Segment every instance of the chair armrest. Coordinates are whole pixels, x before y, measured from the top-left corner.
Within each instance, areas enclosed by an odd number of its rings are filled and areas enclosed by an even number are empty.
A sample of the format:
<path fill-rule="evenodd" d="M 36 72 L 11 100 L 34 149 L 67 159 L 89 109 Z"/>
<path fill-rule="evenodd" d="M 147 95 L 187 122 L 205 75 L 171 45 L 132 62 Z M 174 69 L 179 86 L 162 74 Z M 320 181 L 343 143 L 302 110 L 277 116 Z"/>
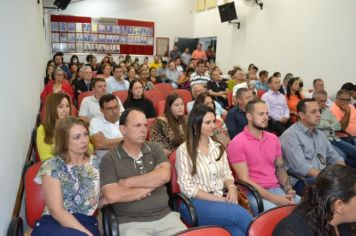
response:
<path fill-rule="evenodd" d="M 119 236 L 119 226 L 116 215 L 113 209 L 112 205 L 106 205 L 101 209 L 102 213 L 102 222 L 105 236 Z"/>
<path fill-rule="evenodd" d="M 23 236 L 23 221 L 21 217 L 13 217 L 10 222 L 7 233 L 7 236 Z"/>
<path fill-rule="evenodd" d="M 305 177 L 299 175 L 289 172 L 287 172 L 288 175 L 297 179 L 298 180 L 303 182 L 304 186 L 308 186 L 308 182 L 307 182 Z"/>
<path fill-rule="evenodd" d="M 173 199 L 173 210 L 179 212 L 179 201 L 180 201 L 184 204 L 185 204 L 188 210 L 189 214 L 191 218 L 192 225 L 193 227 L 198 226 L 198 219 L 197 215 L 196 210 L 190 199 L 188 197 L 181 193 L 174 193 L 172 197 Z"/>
<path fill-rule="evenodd" d="M 236 182 L 235 180 L 235 185 L 239 185 L 247 189 L 254 197 L 257 203 L 258 208 L 258 212 L 259 214 L 263 212 L 264 212 L 264 206 L 261 195 L 259 193 L 255 187 L 250 184 L 246 182 L 241 180 L 237 180 Z"/>

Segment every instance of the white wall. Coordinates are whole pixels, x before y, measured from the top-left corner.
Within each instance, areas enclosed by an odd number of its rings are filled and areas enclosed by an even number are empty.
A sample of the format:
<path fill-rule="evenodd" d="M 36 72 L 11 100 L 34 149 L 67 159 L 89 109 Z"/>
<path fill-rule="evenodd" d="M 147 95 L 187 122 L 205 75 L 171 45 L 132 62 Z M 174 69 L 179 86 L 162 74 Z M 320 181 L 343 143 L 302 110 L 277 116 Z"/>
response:
<path fill-rule="evenodd" d="M 42 6 L 38 5 L 36 0 L 10 0 L 0 8 L 0 27 L 2 31 L 0 39 L 0 65 L 2 66 L 0 84 L 0 105 L 1 109 L 0 124 L 0 151 L 1 149 L 0 182 L 1 197 L 0 204 L 0 235 L 6 235 L 7 230 L 12 214 L 20 180 L 22 169 L 30 140 L 31 132 L 34 126 L 37 112 L 39 108 L 39 95 L 43 86 L 43 79 L 46 62 L 49 55 L 45 42 L 44 31 L 42 24 Z"/>
<path fill-rule="evenodd" d="M 246 6 L 240 1 L 235 1 L 238 16 L 241 23 L 240 31 L 228 23 L 221 24 L 217 8 L 195 14 L 194 37 L 217 36 L 217 61 L 225 71 L 237 64 L 245 68 L 252 62 L 261 69 L 265 69 L 272 73 L 279 70 L 282 74 L 290 72 L 303 78 L 307 88 L 311 87 L 313 78 L 321 77 L 326 81 L 326 89 L 331 94 L 335 93 L 343 83 L 348 81 L 355 82 L 352 71 L 356 62 L 356 28 L 352 26 L 356 19 L 354 12 L 356 8 L 356 1 L 350 0 L 339 1 L 335 0 L 264 0 L 264 7 L 262 12 L 258 6 L 251 8 Z"/>
<path fill-rule="evenodd" d="M 95 17 L 116 18 L 149 21 L 155 22 L 155 37 L 170 37 L 170 49 L 173 44 L 174 37 L 190 37 L 193 35 L 194 21 L 194 6 L 195 1 L 191 0 L 168 0 L 164 1 L 160 0 L 87 0 L 75 3 L 69 5 L 66 10 L 60 12 L 59 14 Z M 101 58 L 99 55 L 98 57 L 99 61 Z"/>

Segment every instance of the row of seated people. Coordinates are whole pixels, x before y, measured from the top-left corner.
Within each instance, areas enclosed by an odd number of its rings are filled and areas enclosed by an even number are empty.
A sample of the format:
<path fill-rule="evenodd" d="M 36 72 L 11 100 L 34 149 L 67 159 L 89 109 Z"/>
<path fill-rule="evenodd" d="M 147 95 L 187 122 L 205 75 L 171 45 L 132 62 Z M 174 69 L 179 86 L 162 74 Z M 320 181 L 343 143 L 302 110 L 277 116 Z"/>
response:
<path fill-rule="evenodd" d="M 115 109 L 114 110 L 117 110 L 118 110 L 117 106 L 119 105 L 117 105 Z M 112 111 L 113 111 L 113 109 L 111 109 Z M 115 99 L 114 98 L 114 100 L 115 100 Z M 117 100 L 117 102 L 118 102 L 118 101 Z M 168 104 L 169 104 L 169 103 L 168 102 Z"/>
<path fill-rule="evenodd" d="M 120 220 L 120 234 L 125 235 L 148 233 L 147 235 L 168 235 L 185 228 L 175 213 L 171 213 L 167 205 L 167 197 L 163 186 L 169 179 L 170 170 L 163 149 L 157 144 L 145 142 L 147 134 L 147 122 L 143 111 L 137 108 L 131 108 L 121 114 L 119 122 L 124 141 L 119 144 L 105 155 L 100 164 L 100 182 L 104 197 L 99 201 L 97 172 L 99 159 L 88 155 L 89 133 L 84 123 L 72 117 L 65 118 L 58 123 L 55 130 L 55 156 L 43 164 L 37 178 L 45 193 L 46 207 L 45 213 L 34 229 L 33 235 L 78 235 L 82 232 L 87 235 L 98 235 L 95 228 L 96 220 L 91 215 L 98 202 L 102 204 L 114 204 L 114 209 Z M 229 149 L 235 147 L 229 144 L 227 155 L 223 145 L 214 140 L 215 128 L 215 113 L 212 108 L 199 104 L 194 107 L 188 118 L 185 132 L 186 140 L 178 147 L 176 165 L 180 189 L 191 198 L 198 214 L 200 224 L 220 224 L 229 229 L 233 235 L 243 235 L 252 217 L 242 207 L 238 206 L 237 192 L 228 163 Z M 269 195 L 274 196 L 275 204 L 285 205 L 292 202 L 295 194 L 290 185 L 284 168 L 277 137 L 254 126 L 267 126 L 267 108 L 261 100 L 247 104 L 249 122 L 246 132 L 269 140 L 269 145 L 274 142 L 275 151 L 269 154 L 272 160 L 264 162 L 264 170 L 267 166 L 274 167 L 274 172 L 265 171 L 271 178 L 266 177 L 262 181 L 278 184 Z M 244 165 L 249 164 L 247 146 L 238 159 L 245 158 L 242 162 L 232 163 L 233 170 L 239 170 Z M 171 106 L 171 113 L 177 108 L 176 112 L 184 116 L 182 98 L 176 97 Z M 247 136 L 239 135 L 252 145 L 257 141 L 262 145 L 261 139 L 251 139 Z M 246 175 L 252 179 L 255 169 L 236 174 L 240 177 Z M 354 219 L 344 219 L 333 223 L 337 225 Z M 186 209 L 182 207 L 182 217 L 186 217 Z M 227 190 L 227 196 L 222 195 L 224 186 Z M 305 114 L 310 112 L 307 104 Z M 264 119 L 259 118 L 262 110 Z M 266 153 L 266 147 L 259 150 Z M 67 187 L 61 192 L 61 185 Z M 115 97 L 111 100 L 119 104 Z M 75 186 L 84 188 L 78 191 Z M 257 179 L 254 185 L 259 187 Z M 92 182 L 97 188 L 87 183 Z M 261 196 L 266 196 L 262 189 Z M 74 204 L 71 199 L 78 199 Z M 52 196 L 63 196 L 57 199 Z M 277 189 L 284 194 L 279 195 Z M 76 171 L 71 170 L 76 167 Z"/>

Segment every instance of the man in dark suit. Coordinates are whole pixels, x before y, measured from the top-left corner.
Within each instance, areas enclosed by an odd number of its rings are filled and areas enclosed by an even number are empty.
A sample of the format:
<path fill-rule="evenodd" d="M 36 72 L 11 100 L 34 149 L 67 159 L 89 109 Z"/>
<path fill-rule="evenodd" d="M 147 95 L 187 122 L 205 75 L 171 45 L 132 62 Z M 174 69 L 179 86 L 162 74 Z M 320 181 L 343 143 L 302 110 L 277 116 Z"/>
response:
<path fill-rule="evenodd" d="M 293 77 L 293 74 L 289 73 L 287 73 L 284 78 L 283 81 L 283 83 L 280 87 L 279 92 L 283 94 L 286 94 L 287 93 L 286 89 L 289 79 Z"/>
<path fill-rule="evenodd" d="M 91 86 L 92 75 L 92 71 L 90 66 L 84 66 L 80 69 L 79 73 L 80 79 L 78 80 L 73 81 L 74 91 L 75 89 L 75 95 L 76 99 L 77 99 L 80 93 L 93 90 L 92 89 Z"/>

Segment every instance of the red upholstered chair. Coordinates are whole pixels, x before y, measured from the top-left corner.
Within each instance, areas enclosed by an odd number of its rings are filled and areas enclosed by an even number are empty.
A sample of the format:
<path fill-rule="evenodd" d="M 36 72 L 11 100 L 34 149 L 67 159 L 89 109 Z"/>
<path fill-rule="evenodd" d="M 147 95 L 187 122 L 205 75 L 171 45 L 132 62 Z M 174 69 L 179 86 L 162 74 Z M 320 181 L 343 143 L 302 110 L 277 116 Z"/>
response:
<path fill-rule="evenodd" d="M 147 90 L 149 91 L 145 91 L 145 95 L 147 99 L 148 98 L 153 103 L 155 110 L 157 110 L 158 104 L 161 101 L 165 100 L 165 96 L 163 92 L 159 90 Z"/>
<path fill-rule="evenodd" d="M 155 90 L 159 90 L 160 91 L 164 94 L 165 98 L 171 93 L 174 89 L 171 84 L 167 83 L 157 83 L 159 84 L 155 84 L 154 87 Z"/>
<path fill-rule="evenodd" d="M 79 110 L 80 108 L 80 106 L 83 99 L 88 96 L 94 95 L 94 92 L 92 91 L 85 91 L 87 92 L 83 92 L 78 95 L 77 102 L 77 106 Z"/>
<path fill-rule="evenodd" d="M 228 105 L 227 109 L 231 108 L 233 105 L 233 92 L 232 91 L 228 91 L 227 94 Z"/>
<path fill-rule="evenodd" d="M 146 140 L 149 141 L 149 140 L 150 136 L 149 138 L 150 130 L 156 118 L 147 118 L 147 135 Z"/>
<path fill-rule="evenodd" d="M 263 97 L 261 96 L 267 91 L 263 89 L 258 89 L 257 92 L 257 97 L 259 98 Z"/>
<path fill-rule="evenodd" d="M 120 100 L 122 104 L 126 101 L 128 95 L 128 91 L 124 90 L 122 91 L 116 91 L 112 93 L 113 95 L 117 96 Z"/>
<path fill-rule="evenodd" d="M 220 226 L 203 226 L 199 227 L 196 227 L 185 230 L 176 234 L 175 236 L 230 236 L 232 235 L 229 231 L 224 228 Z"/>
<path fill-rule="evenodd" d="M 292 213 L 292 212 L 296 207 L 296 205 L 288 205 L 286 206 L 285 206 L 274 208 L 263 213 L 256 217 L 250 224 L 247 231 L 246 235 L 249 236 L 271 236 L 274 229 L 279 222 L 286 217 Z"/>
<path fill-rule="evenodd" d="M 169 189 L 172 202 L 173 210 L 179 212 L 179 204 L 183 203 L 184 204 L 186 205 L 191 217 L 191 219 L 192 225 L 186 225 L 189 227 L 193 226 L 198 226 L 198 220 L 196 211 L 194 205 L 192 204 L 190 199 L 180 192 L 180 189 L 178 184 L 177 181 L 178 178 L 175 166 L 176 158 L 176 151 L 174 151 L 170 154 L 169 159 L 171 166 L 171 172 L 170 189 Z"/>
<path fill-rule="evenodd" d="M 157 111 L 157 116 L 161 116 L 165 114 L 165 100 L 163 100 L 159 102 L 157 106 L 156 113 Z"/>
<path fill-rule="evenodd" d="M 42 162 L 39 162 L 29 167 L 25 175 L 24 186 L 25 184 L 25 200 L 26 216 L 28 225 L 32 228 L 34 228 L 36 221 L 39 220 L 42 214 L 43 210 L 45 206 L 45 203 L 42 192 L 41 185 L 35 184 L 34 179 L 39 170 L 41 166 Z"/>

